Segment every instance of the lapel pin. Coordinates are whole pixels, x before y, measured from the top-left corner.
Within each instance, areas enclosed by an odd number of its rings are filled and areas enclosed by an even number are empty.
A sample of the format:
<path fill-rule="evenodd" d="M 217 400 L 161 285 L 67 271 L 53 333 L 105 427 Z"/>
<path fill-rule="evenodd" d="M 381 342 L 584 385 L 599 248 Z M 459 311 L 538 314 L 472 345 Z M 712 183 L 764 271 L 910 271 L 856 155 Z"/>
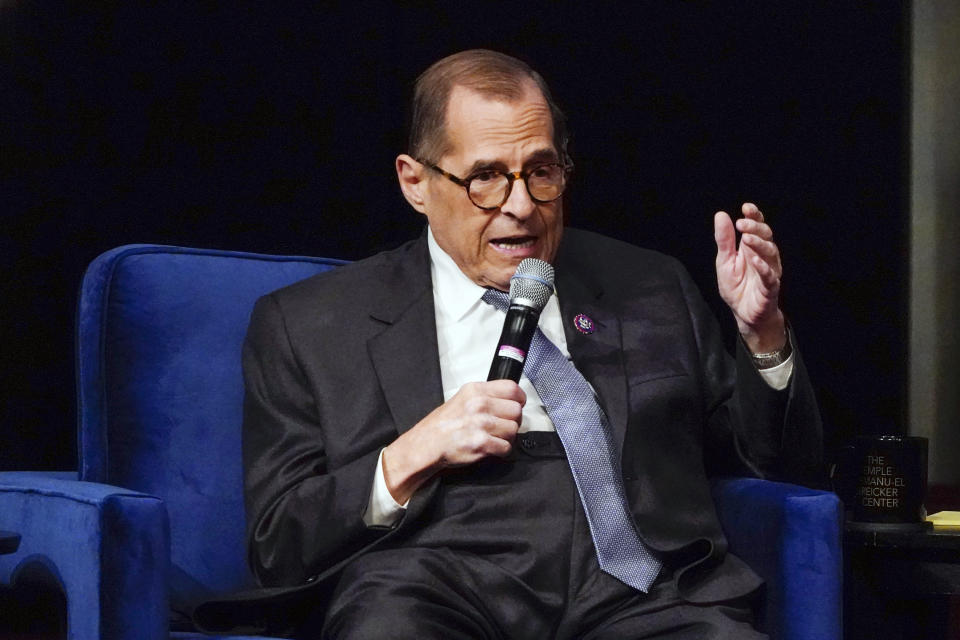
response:
<path fill-rule="evenodd" d="M 577 314 L 574 318 L 574 326 L 581 334 L 592 334 L 595 330 L 595 325 L 592 319 L 584 314 Z"/>

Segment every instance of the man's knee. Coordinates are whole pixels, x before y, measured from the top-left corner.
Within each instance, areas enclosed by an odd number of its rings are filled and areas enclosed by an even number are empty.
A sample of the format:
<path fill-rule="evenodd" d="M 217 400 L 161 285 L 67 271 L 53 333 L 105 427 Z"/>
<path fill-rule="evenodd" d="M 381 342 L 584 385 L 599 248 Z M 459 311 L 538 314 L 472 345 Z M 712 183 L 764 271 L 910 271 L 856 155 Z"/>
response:
<path fill-rule="evenodd" d="M 346 567 L 330 602 L 324 620 L 322 637 L 335 639 L 398 638 L 424 639 L 437 638 L 492 638 L 498 635 L 478 610 L 475 596 L 453 562 L 441 550 L 419 549 L 404 549 L 375 552 L 361 557 Z"/>

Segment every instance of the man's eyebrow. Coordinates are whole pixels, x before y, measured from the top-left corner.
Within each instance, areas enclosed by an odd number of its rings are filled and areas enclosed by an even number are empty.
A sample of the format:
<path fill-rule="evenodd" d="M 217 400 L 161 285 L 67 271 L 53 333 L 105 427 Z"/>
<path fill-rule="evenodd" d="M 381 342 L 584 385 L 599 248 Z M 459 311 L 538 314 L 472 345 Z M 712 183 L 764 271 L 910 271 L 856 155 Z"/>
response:
<path fill-rule="evenodd" d="M 472 175 L 479 172 L 490 170 L 506 171 L 507 169 L 505 164 L 501 162 L 492 160 L 478 159 L 471 165 L 466 174 L 468 176 Z"/>
<path fill-rule="evenodd" d="M 552 148 L 545 148 L 534 151 L 525 161 L 524 166 L 528 166 L 539 163 L 548 162 L 558 162 L 559 158 L 557 152 Z"/>
<path fill-rule="evenodd" d="M 558 156 L 555 150 L 551 148 L 542 148 L 531 153 L 525 160 L 523 166 L 528 167 L 532 165 L 547 162 L 558 162 Z M 471 165 L 466 174 L 468 176 L 487 170 L 508 171 L 509 169 L 503 162 L 494 160 L 478 159 Z"/>

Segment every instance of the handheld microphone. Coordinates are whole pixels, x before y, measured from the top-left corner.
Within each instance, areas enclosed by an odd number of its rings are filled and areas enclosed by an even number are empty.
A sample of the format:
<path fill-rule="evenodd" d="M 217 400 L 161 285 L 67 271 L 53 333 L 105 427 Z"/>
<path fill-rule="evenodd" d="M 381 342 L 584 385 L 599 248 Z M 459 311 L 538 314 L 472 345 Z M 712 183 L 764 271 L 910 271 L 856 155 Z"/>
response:
<path fill-rule="evenodd" d="M 540 314 L 554 291 L 554 269 L 548 262 L 534 258 L 527 258 L 520 262 L 510 282 L 510 302 L 503 328 L 488 376 L 487 380 L 509 379 L 519 383 L 534 332 L 538 324 Z"/>

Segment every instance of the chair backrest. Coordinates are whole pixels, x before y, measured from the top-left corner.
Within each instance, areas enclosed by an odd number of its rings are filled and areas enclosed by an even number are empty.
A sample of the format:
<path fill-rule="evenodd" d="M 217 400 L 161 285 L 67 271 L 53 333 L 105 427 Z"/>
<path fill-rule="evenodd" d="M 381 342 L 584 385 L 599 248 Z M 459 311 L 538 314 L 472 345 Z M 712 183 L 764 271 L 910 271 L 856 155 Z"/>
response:
<path fill-rule="evenodd" d="M 206 596 L 253 586 L 245 554 L 241 446 L 242 398 L 241 348 L 252 307 L 258 296 L 334 267 L 343 261 L 319 258 L 278 256 L 151 245 L 129 245 L 106 252 L 91 263 L 82 282 L 77 319 L 77 365 L 80 479 L 112 484 L 162 497 L 168 508 L 171 531 L 171 602 L 190 602 Z"/>

